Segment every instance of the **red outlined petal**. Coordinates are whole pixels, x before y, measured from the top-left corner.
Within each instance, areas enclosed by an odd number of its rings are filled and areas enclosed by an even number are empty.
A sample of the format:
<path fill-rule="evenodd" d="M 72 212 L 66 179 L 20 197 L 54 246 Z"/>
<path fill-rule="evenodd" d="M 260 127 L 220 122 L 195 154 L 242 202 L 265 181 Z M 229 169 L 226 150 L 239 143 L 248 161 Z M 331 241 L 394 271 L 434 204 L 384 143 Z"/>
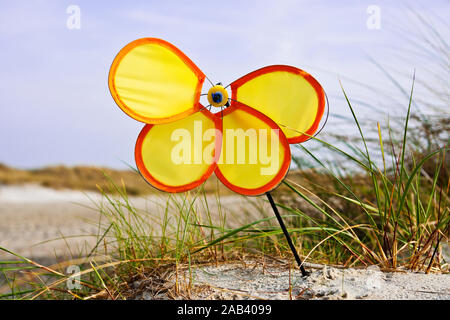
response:
<path fill-rule="evenodd" d="M 199 186 L 214 172 L 220 154 L 222 125 L 221 119 L 207 110 L 202 108 L 199 112 L 174 122 L 154 125 L 148 124 L 143 128 L 137 140 L 135 150 L 135 160 L 139 171 L 146 181 L 159 190 L 174 193 L 187 191 Z"/>
<path fill-rule="evenodd" d="M 259 69 L 248 74 L 235 81 L 231 84 L 232 98 L 253 108 L 261 112 L 270 118 L 278 124 L 285 134 L 289 143 L 300 143 L 310 138 L 317 130 L 325 109 L 325 94 L 323 89 L 319 83 L 308 73 L 300 69 L 291 66 L 281 65 L 274 65 Z"/>
<path fill-rule="evenodd" d="M 141 122 L 154 124 L 171 122 L 185 117 L 199 110 L 200 106 L 199 102 L 201 91 L 205 76 L 201 70 L 182 52 L 170 43 L 160 39 L 152 38 L 143 38 L 134 41 L 125 46 L 116 56 L 110 68 L 108 83 L 111 94 L 118 106 L 131 117 Z"/>
<path fill-rule="evenodd" d="M 233 101 L 229 107 L 223 111 L 223 138 L 220 158 L 215 173 L 219 180 L 230 189 L 240 194 L 256 196 L 271 191 L 279 185 L 286 175 L 289 169 L 291 158 L 290 148 L 285 135 L 276 123 L 260 112 L 241 103 Z"/>

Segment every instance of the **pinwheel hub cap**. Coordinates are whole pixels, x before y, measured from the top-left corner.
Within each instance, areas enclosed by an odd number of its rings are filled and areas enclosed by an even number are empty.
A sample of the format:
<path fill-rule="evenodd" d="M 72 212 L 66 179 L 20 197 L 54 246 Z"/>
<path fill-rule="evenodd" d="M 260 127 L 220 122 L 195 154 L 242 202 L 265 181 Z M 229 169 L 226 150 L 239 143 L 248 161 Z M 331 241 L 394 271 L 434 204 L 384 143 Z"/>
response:
<path fill-rule="evenodd" d="M 209 89 L 208 94 L 208 101 L 212 106 L 217 107 L 222 107 L 226 105 L 228 101 L 228 93 L 226 89 L 220 84 L 218 84 Z"/>

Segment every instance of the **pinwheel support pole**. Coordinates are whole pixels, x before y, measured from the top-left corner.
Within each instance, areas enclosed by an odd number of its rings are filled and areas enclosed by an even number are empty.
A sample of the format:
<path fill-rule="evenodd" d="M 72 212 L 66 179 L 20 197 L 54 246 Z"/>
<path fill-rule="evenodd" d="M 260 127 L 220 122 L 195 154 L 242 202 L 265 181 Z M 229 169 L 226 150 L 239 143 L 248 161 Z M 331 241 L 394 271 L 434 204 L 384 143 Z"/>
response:
<path fill-rule="evenodd" d="M 288 243 L 297 263 L 298 264 L 302 274 L 305 277 L 309 275 L 303 266 L 302 262 L 294 245 L 286 227 L 278 210 L 270 193 L 271 192 L 267 192 L 266 194 L 268 199 L 275 214 L 279 223 Z"/>

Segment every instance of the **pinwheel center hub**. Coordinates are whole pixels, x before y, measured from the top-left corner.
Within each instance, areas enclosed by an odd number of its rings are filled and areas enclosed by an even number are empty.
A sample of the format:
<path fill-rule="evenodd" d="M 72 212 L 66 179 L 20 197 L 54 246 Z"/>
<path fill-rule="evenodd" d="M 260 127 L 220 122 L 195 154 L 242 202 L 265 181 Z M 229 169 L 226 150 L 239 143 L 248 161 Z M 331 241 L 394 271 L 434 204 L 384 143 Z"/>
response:
<path fill-rule="evenodd" d="M 228 93 L 226 89 L 220 84 L 218 84 L 209 89 L 208 94 L 208 101 L 212 106 L 217 107 L 221 107 L 225 106 L 228 102 Z"/>

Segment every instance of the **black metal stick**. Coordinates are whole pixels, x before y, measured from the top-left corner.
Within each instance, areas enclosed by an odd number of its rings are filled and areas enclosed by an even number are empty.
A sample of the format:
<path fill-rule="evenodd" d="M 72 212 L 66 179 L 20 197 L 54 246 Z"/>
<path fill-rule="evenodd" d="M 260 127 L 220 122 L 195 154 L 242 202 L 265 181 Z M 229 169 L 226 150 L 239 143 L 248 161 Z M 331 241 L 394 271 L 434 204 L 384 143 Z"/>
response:
<path fill-rule="evenodd" d="M 303 266 L 300 258 L 289 234 L 282 219 L 271 195 L 269 191 L 266 194 L 269 201 L 276 216 L 279 223 L 288 243 L 298 265 L 299 265 L 302 274 L 305 278 L 308 274 L 304 268 Z"/>

